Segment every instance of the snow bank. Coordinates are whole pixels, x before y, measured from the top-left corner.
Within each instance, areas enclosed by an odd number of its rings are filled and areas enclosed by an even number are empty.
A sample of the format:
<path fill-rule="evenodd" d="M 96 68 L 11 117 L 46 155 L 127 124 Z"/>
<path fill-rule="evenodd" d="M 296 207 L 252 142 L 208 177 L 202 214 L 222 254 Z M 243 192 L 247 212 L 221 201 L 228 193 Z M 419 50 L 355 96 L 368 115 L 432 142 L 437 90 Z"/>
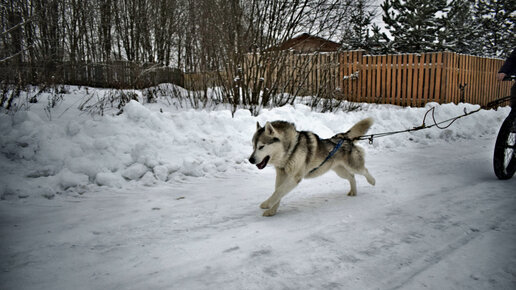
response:
<path fill-rule="evenodd" d="M 135 101 L 128 102 L 122 115 L 91 116 L 80 112 L 77 107 L 86 97 L 84 90 L 76 90 L 63 96 L 64 101 L 50 117 L 45 111 L 44 101 L 32 106 L 30 110 L 0 116 L 0 194 L 2 198 L 40 196 L 51 198 L 57 193 L 83 194 L 86 188 L 95 186 L 124 187 L 138 183 L 148 186 L 164 182 L 172 182 L 194 177 L 220 176 L 242 171 L 257 171 L 247 160 L 251 150 L 251 140 L 257 121 L 261 123 L 279 119 L 294 122 L 299 130 L 311 130 L 325 138 L 346 130 L 356 122 L 367 117 L 373 117 L 376 121 L 369 133 L 399 130 L 421 125 L 424 114 L 431 106 L 437 106 L 436 115 L 438 120 L 447 119 L 478 108 L 469 104 L 447 105 L 428 104 L 425 108 L 403 108 L 392 106 L 363 104 L 360 112 L 318 113 L 303 105 L 289 106 L 271 109 L 264 109 L 258 117 L 254 117 L 246 110 L 238 110 L 232 119 L 230 110 L 179 110 L 162 102 L 144 105 Z M 502 120 L 509 112 L 508 107 L 497 110 L 483 111 L 459 120 L 447 130 L 432 129 L 376 139 L 372 146 L 362 142 L 367 151 L 402 150 L 407 147 L 425 145 L 444 141 L 449 142 L 461 139 L 473 139 L 486 135 L 495 135 Z"/>

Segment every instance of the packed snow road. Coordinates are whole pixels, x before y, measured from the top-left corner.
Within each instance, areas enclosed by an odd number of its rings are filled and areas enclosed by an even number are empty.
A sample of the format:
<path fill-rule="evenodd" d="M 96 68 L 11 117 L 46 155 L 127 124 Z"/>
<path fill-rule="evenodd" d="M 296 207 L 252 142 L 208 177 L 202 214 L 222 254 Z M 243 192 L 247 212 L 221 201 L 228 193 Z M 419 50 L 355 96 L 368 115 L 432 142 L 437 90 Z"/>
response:
<path fill-rule="evenodd" d="M 270 195 L 274 182 L 274 170 L 270 168 L 219 178 L 192 179 L 148 188 L 139 184 L 129 190 L 98 187 L 94 191 L 75 196 L 57 196 L 52 200 L 30 198 L 0 201 L 0 232 L 1 236 L 0 289 L 516 289 L 516 178 L 506 181 L 498 181 L 492 172 L 491 159 L 494 140 L 492 135 L 481 139 L 418 146 L 406 149 L 384 150 L 368 153 L 366 164 L 377 181 L 376 187 L 370 186 L 362 177 L 358 177 L 358 196 L 347 197 L 348 183 L 331 173 L 313 180 L 305 180 L 283 200 L 276 217 L 264 218 L 258 205 Z"/>

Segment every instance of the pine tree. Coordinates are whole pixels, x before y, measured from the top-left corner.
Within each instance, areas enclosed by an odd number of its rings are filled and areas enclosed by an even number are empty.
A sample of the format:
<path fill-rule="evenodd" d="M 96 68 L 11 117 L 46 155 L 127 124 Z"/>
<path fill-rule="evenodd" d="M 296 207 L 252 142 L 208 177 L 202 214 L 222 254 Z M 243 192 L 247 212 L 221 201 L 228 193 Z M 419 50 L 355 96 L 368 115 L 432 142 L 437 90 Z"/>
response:
<path fill-rule="evenodd" d="M 439 14 L 445 13 L 447 5 L 446 0 L 386 0 L 381 6 L 384 14 L 383 19 L 393 38 L 392 45 L 393 49 L 397 52 L 417 52 L 434 51 L 438 49 L 438 32 L 443 27 L 442 18 Z"/>
<path fill-rule="evenodd" d="M 343 48 L 348 49 L 362 49 L 369 50 L 369 28 L 375 15 L 372 11 L 368 11 L 367 5 L 368 0 L 359 0 L 355 2 L 355 6 L 351 14 L 349 21 L 349 28 L 345 31 L 342 43 L 343 43 Z"/>
<path fill-rule="evenodd" d="M 380 27 L 376 24 L 372 24 L 371 29 L 371 36 L 368 37 L 367 44 L 367 51 L 372 54 L 384 54 L 392 52 L 391 44 L 392 44 L 389 38 L 386 33 L 382 32 Z"/>
<path fill-rule="evenodd" d="M 479 32 L 481 29 L 479 22 L 474 19 L 474 0 L 453 0 L 449 6 L 449 12 L 444 16 L 443 21 L 444 25 L 439 32 L 439 50 L 447 50 L 460 53 L 473 54 L 478 50 L 477 48 Z"/>
<path fill-rule="evenodd" d="M 478 0 L 475 6 L 475 13 L 476 21 L 480 24 L 477 42 L 479 44 L 476 53 L 481 55 L 503 57 L 508 55 L 516 46 L 516 28 L 515 24 L 516 16 L 516 1 L 512 0 Z"/>

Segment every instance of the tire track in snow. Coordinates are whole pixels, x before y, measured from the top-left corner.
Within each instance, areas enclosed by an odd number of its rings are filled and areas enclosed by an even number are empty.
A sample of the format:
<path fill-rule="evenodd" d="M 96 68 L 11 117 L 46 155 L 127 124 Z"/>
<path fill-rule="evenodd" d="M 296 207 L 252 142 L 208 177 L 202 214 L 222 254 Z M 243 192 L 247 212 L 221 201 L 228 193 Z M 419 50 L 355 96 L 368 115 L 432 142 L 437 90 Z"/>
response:
<path fill-rule="evenodd" d="M 416 277 L 430 268 L 439 263 L 450 255 L 479 237 L 500 226 L 503 222 L 505 218 L 498 217 L 495 222 L 481 229 L 471 229 L 471 231 L 464 236 L 438 250 L 425 255 L 418 260 L 417 263 L 413 263 L 410 268 L 404 268 L 407 270 L 396 273 L 387 283 L 378 288 L 380 289 L 389 289 L 393 290 L 397 289 L 401 289 L 414 279 Z"/>

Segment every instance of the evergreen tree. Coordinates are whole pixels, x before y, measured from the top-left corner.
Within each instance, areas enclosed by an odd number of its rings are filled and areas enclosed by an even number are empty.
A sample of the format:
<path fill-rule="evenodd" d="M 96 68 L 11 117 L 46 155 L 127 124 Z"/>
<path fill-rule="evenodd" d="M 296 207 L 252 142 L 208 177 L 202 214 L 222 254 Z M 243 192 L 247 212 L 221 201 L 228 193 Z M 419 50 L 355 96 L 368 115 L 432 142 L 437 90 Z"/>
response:
<path fill-rule="evenodd" d="M 371 36 L 368 37 L 367 44 L 367 51 L 372 54 L 384 54 L 392 52 L 391 42 L 389 38 L 386 33 L 382 32 L 380 27 L 376 24 L 372 24 L 371 29 Z"/>
<path fill-rule="evenodd" d="M 474 19 L 474 0 L 453 0 L 449 6 L 449 12 L 444 16 L 443 21 L 444 25 L 439 32 L 439 50 L 447 50 L 460 53 L 473 54 L 477 51 L 478 37 L 479 32 L 481 29 L 480 24 Z"/>
<path fill-rule="evenodd" d="M 442 17 L 438 15 L 445 13 L 447 5 L 446 0 L 386 0 L 381 6 L 384 14 L 383 19 L 393 38 L 392 43 L 392 48 L 397 52 L 417 52 L 434 51 L 438 49 L 438 33 L 443 25 Z"/>
<path fill-rule="evenodd" d="M 348 29 L 345 30 L 342 42 L 344 49 L 363 49 L 368 50 L 369 46 L 369 28 L 375 15 L 373 12 L 368 10 L 367 4 L 368 0 L 358 0 L 355 2 L 355 6 L 350 16 Z"/>
<path fill-rule="evenodd" d="M 476 53 L 481 55 L 503 57 L 508 55 L 516 46 L 516 28 L 515 24 L 516 16 L 516 1 L 512 0 L 478 0 L 475 6 L 475 16 L 476 20 L 479 24 L 479 32 L 477 40 L 478 47 Z"/>

